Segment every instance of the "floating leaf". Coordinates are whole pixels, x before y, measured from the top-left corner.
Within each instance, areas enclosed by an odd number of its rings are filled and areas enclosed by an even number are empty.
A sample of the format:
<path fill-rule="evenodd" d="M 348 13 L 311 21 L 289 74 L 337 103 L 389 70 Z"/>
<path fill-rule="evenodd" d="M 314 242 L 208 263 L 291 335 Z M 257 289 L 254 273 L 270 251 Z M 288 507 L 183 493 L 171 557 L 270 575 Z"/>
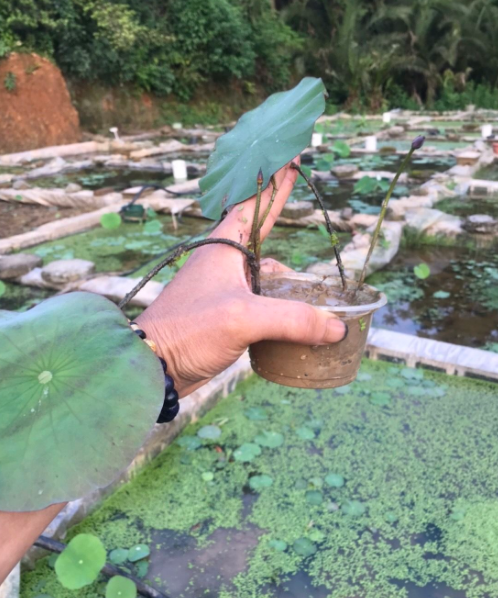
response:
<path fill-rule="evenodd" d="M 210 482 L 214 480 L 214 475 L 213 473 L 208 471 L 209 472 L 203 472 L 202 475 L 202 479 L 206 482 Z"/>
<path fill-rule="evenodd" d="M 322 488 L 324 483 L 323 479 L 319 477 L 312 477 L 309 481 L 310 484 L 316 488 Z"/>
<path fill-rule="evenodd" d="M 248 462 L 253 460 L 253 459 L 261 454 L 261 450 L 258 444 L 251 443 L 245 443 L 234 451 L 233 455 L 236 460 L 242 462 Z"/>
<path fill-rule="evenodd" d="M 316 170 L 322 172 L 326 172 L 330 171 L 331 166 L 330 162 L 326 161 L 327 160 L 320 159 L 315 163 L 314 168 Z"/>
<path fill-rule="evenodd" d="M 266 410 L 261 407 L 256 406 L 248 409 L 244 412 L 245 416 L 249 419 L 255 421 L 263 421 L 269 419 Z"/>
<path fill-rule="evenodd" d="M 325 534 L 321 531 L 317 529 L 312 529 L 309 533 L 309 538 L 314 542 L 322 542 L 325 538 Z"/>
<path fill-rule="evenodd" d="M 403 388 L 406 384 L 406 382 L 399 378 L 388 378 L 386 381 L 386 385 L 391 388 Z"/>
<path fill-rule="evenodd" d="M 340 140 L 336 140 L 338 141 L 335 141 L 332 147 L 332 151 L 336 154 L 341 158 L 347 158 L 349 157 L 351 153 L 351 149 L 349 145 L 345 142 Z"/>
<path fill-rule="evenodd" d="M 421 380 L 424 378 L 424 374 L 423 370 L 414 368 L 403 368 L 400 373 L 405 379 L 410 380 Z"/>
<path fill-rule="evenodd" d="M 2 281 L 0 281 L 0 297 L 4 295 L 6 291 L 7 288 L 4 282 Z"/>
<path fill-rule="evenodd" d="M 266 488 L 270 487 L 273 483 L 273 479 L 267 475 L 263 474 L 254 476 L 249 479 L 249 485 L 252 490 L 259 491 Z"/>
<path fill-rule="evenodd" d="M 390 511 L 385 514 L 385 520 L 389 523 L 395 523 L 398 519 L 397 515 L 394 512 Z"/>
<path fill-rule="evenodd" d="M 55 569 L 59 582 L 66 588 L 72 590 L 79 589 L 92 583 L 96 580 L 101 570 L 104 566 L 106 562 L 106 551 L 100 539 L 90 534 L 79 534 L 72 539 L 60 555 L 55 564 Z"/>
<path fill-rule="evenodd" d="M 323 501 L 323 496 L 321 492 L 317 490 L 310 490 L 306 492 L 305 497 L 307 502 L 312 505 L 316 506 L 320 505 Z"/>
<path fill-rule="evenodd" d="M 116 564 L 121 564 L 125 562 L 128 558 L 128 549 L 125 549 L 120 548 L 112 550 L 109 554 L 109 559 L 111 563 Z"/>
<path fill-rule="evenodd" d="M 271 540 L 268 542 L 268 546 L 280 552 L 284 552 L 288 547 L 287 543 L 285 541 L 274 539 L 275 540 Z"/>
<path fill-rule="evenodd" d="M 143 578 L 147 575 L 149 568 L 150 564 L 148 560 L 142 560 L 138 562 L 137 562 L 135 566 L 136 567 L 137 575 L 139 578 Z"/>
<path fill-rule="evenodd" d="M 366 511 L 365 505 L 359 501 L 355 500 L 350 500 L 344 504 L 341 508 L 342 512 L 343 512 L 347 515 L 355 517 L 363 515 Z"/>
<path fill-rule="evenodd" d="M 197 434 L 199 438 L 211 440 L 217 440 L 221 435 L 221 430 L 218 426 L 212 425 L 206 425 L 198 430 Z"/>
<path fill-rule="evenodd" d="M 430 269 L 428 265 L 424 263 L 422 263 L 417 266 L 415 266 L 413 270 L 416 277 L 422 280 L 428 278 L 430 275 Z"/>
<path fill-rule="evenodd" d="M 200 440 L 197 436 L 182 436 L 176 441 L 179 446 L 185 448 L 189 451 L 193 451 L 202 446 L 202 442 Z"/>
<path fill-rule="evenodd" d="M 440 290 L 434 293 L 433 296 L 436 299 L 446 299 L 450 297 L 452 295 L 449 292 Z"/>
<path fill-rule="evenodd" d="M 368 381 L 372 379 L 372 377 L 370 374 L 363 372 L 359 372 L 356 379 L 361 382 L 364 381 Z"/>
<path fill-rule="evenodd" d="M 345 482 L 344 478 L 342 475 L 334 473 L 330 473 L 325 477 L 325 481 L 330 487 L 339 488 L 343 486 L 344 486 Z"/>
<path fill-rule="evenodd" d="M 296 432 L 299 437 L 300 438 L 304 440 L 313 440 L 315 437 L 315 432 L 310 428 L 303 426 L 296 429 Z"/>
<path fill-rule="evenodd" d="M 386 406 L 390 405 L 391 401 L 391 397 L 388 393 L 384 392 L 373 392 L 370 397 L 370 401 L 373 405 L 380 406 Z"/>
<path fill-rule="evenodd" d="M 115 304 L 96 294 L 75 292 L 51 298 L 23 313 L 0 314 L 0 342 L 1 346 L 0 375 L 0 511 L 27 511 L 41 509 L 49 505 L 75 499 L 108 485 L 133 459 L 157 419 L 164 400 L 164 376 L 161 365 L 153 353 L 131 330 L 125 317 Z M 43 458 L 39 457 L 43 446 Z"/>
<path fill-rule="evenodd" d="M 113 212 L 102 215 L 100 222 L 101 226 L 106 229 L 111 230 L 119 228 L 122 222 L 121 216 L 118 213 Z"/>
<path fill-rule="evenodd" d="M 155 219 L 153 220 L 149 220 L 151 221 L 145 223 L 143 227 L 143 232 L 146 234 L 157 234 L 161 232 L 163 227 L 162 223 L 159 220 Z"/>
<path fill-rule="evenodd" d="M 109 581 L 106 588 L 105 598 L 136 598 L 137 594 L 137 589 L 135 583 L 131 580 L 127 578 L 120 576 L 113 576 Z"/>
<path fill-rule="evenodd" d="M 317 549 L 314 543 L 310 539 L 302 537 L 298 539 L 294 542 L 293 547 L 294 551 L 300 556 L 307 557 L 311 556 L 316 553 Z"/>
<path fill-rule="evenodd" d="M 217 140 L 215 150 L 209 159 L 206 175 L 200 180 L 200 187 L 204 195 L 201 200 L 204 215 L 215 220 L 220 217 L 224 208 L 241 202 L 255 194 L 257 189 L 257 175 L 261 168 L 263 175 L 263 185 L 266 186 L 275 172 L 299 154 L 309 145 L 315 122 L 325 109 L 325 89 L 321 79 L 305 78 L 292 90 L 271 95 L 260 107 L 245 114 L 231 131 Z"/>
<path fill-rule="evenodd" d="M 128 552 L 128 560 L 131 562 L 135 562 L 147 557 L 150 555 L 150 550 L 148 546 L 144 544 L 138 544 L 138 545 L 131 547 Z"/>
<path fill-rule="evenodd" d="M 263 431 L 255 437 L 255 442 L 261 446 L 268 448 L 277 448 L 283 445 L 284 440 L 284 436 L 277 432 L 267 431 Z"/>

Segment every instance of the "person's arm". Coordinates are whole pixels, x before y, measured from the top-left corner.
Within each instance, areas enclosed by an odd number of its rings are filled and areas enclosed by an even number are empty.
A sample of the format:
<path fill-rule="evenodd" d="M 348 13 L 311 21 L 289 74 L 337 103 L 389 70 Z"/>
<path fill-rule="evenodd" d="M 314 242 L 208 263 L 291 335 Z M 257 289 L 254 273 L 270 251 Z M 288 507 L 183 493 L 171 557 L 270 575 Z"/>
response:
<path fill-rule="evenodd" d="M 266 339 L 318 345 L 339 342 L 346 336 L 346 326 L 336 316 L 303 303 L 263 297 L 253 294 L 248 283 L 244 257 L 237 249 L 220 245 L 212 245 L 196 250 L 154 303 L 135 320 L 146 333 L 148 339 L 154 340 L 158 348 L 158 355 L 166 359 L 169 374 L 174 378 L 175 386 L 182 398 L 206 383 L 237 360 L 250 344 Z M 21 557 L 61 508 L 59 505 L 38 513 L 16 514 L 0 513 L 0 581 Z M 247 245 L 255 206 L 254 197 L 233 209 L 210 236 L 214 238 L 226 238 Z M 262 230 L 262 240 L 268 235 L 291 192 L 297 177 L 297 171 L 287 165 L 275 175 L 278 191 L 271 211 Z M 263 191 L 260 214 L 263 214 L 270 200 L 272 188 Z M 269 269 L 288 268 L 272 263 Z"/>
<path fill-rule="evenodd" d="M 51 506 L 43 510 L 37 511 L 20 513 L 0 512 L 0 586 L 10 572 L 49 524 L 64 507 L 65 503 Z"/>

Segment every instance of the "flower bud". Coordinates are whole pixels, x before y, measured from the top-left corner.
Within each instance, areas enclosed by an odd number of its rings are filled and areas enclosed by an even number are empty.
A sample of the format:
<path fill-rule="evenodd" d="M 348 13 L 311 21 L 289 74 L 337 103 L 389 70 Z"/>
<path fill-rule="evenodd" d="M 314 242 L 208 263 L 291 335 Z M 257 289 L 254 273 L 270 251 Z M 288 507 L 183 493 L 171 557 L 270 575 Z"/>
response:
<path fill-rule="evenodd" d="M 263 183 L 263 175 L 261 167 L 260 169 L 257 176 L 257 183 L 258 185 L 262 185 Z"/>
<path fill-rule="evenodd" d="M 425 136 L 417 136 L 413 141 L 411 146 L 413 150 L 417 150 L 421 149 L 424 144 L 425 140 Z"/>

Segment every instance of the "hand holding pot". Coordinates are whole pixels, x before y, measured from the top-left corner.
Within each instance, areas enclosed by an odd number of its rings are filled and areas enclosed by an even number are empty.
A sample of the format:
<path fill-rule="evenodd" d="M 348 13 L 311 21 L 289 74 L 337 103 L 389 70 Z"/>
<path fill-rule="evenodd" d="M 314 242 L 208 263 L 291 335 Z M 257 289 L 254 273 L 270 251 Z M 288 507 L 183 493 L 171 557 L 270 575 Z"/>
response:
<path fill-rule="evenodd" d="M 298 343 L 318 345 L 339 342 L 346 335 L 346 325 L 336 317 L 307 304 L 253 295 L 247 280 L 245 258 L 238 250 L 227 246 L 211 245 L 196 250 L 156 301 L 136 320 L 158 347 L 158 355 L 164 357 L 181 397 L 185 396 L 211 379 L 237 360 L 250 344 L 263 340 L 281 340 Z M 214 238 L 227 238 L 247 246 L 256 202 L 254 197 L 233 208 L 224 220 L 210 235 Z M 288 165 L 276 173 L 275 178 L 278 191 L 270 213 L 261 232 L 262 240 L 268 235 L 290 194 L 299 173 Z M 272 191 L 271 184 L 262 194 L 260 214 L 264 212 L 271 198 Z M 274 272 L 275 262 L 269 266 Z"/>

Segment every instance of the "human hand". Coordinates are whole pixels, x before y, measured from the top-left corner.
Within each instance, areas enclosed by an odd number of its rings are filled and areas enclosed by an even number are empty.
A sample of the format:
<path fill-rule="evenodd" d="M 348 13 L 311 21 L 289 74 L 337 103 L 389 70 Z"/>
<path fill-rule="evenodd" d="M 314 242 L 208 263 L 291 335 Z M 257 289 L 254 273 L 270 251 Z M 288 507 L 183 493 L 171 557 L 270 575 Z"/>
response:
<path fill-rule="evenodd" d="M 157 345 L 157 353 L 165 359 L 180 396 L 185 396 L 207 382 L 237 360 L 250 344 L 263 340 L 280 340 L 297 343 L 318 345 L 339 342 L 346 335 L 346 325 L 333 315 L 303 303 L 264 297 L 253 294 L 247 279 L 245 256 L 235 248 L 223 245 L 210 245 L 195 250 L 172 281 L 167 286 L 156 301 L 137 318 L 137 323 Z M 254 197 L 234 207 L 210 236 L 232 240 L 246 246 L 249 240 L 256 201 Z M 268 235 L 293 189 L 298 173 L 288 164 L 274 175 L 278 191 L 272 209 L 261 231 L 261 241 Z M 264 214 L 273 190 L 270 186 L 262 192 L 260 214 Z M 274 271 L 285 267 L 273 261 L 267 267 Z"/>

